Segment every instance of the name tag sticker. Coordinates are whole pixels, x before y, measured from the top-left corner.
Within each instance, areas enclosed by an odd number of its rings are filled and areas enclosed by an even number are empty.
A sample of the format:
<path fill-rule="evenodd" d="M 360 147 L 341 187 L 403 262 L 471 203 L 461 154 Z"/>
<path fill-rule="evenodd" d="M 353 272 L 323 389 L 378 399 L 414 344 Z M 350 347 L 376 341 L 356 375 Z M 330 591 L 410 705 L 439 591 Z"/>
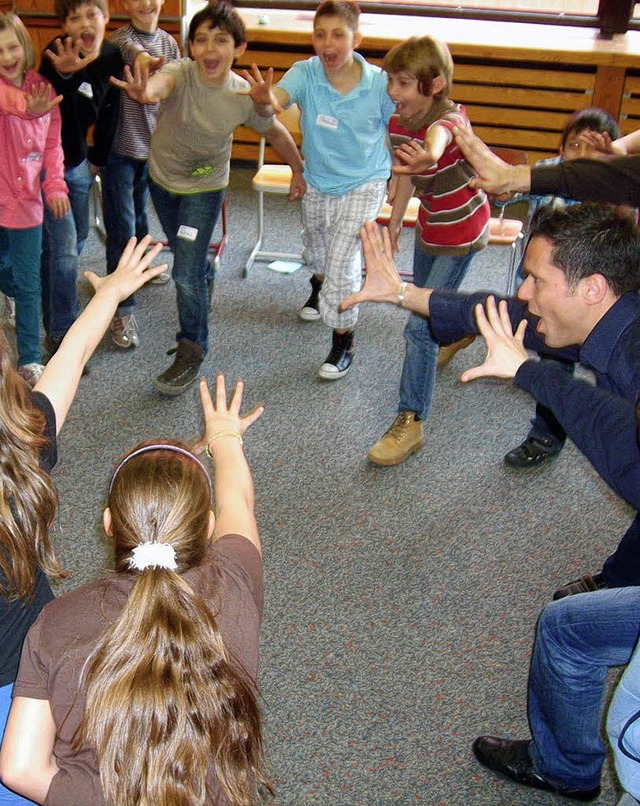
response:
<path fill-rule="evenodd" d="M 90 99 L 94 98 L 93 97 L 93 90 L 91 84 L 87 82 L 82 82 L 78 89 L 78 93 L 79 93 Z"/>
<path fill-rule="evenodd" d="M 339 123 L 338 119 L 331 116 L 322 114 L 318 114 L 316 120 L 317 126 L 324 128 L 335 130 L 338 128 Z"/>
<path fill-rule="evenodd" d="M 187 241 L 194 242 L 198 234 L 198 229 L 182 224 L 179 228 L 177 233 L 177 237 Z"/>

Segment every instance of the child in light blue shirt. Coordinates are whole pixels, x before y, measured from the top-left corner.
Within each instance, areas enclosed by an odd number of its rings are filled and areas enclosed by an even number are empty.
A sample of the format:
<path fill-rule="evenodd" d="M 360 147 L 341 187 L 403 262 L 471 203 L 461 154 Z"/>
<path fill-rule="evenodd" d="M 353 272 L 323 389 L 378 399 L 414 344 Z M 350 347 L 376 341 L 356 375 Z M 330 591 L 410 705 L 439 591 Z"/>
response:
<path fill-rule="evenodd" d="M 354 330 L 358 317 L 357 308 L 339 314 L 337 309 L 342 298 L 360 289 L 362 270 L 360 230 L 365 220 L 375 220 L 383 202 L 390 171 L 390 156 L 386 138 L 387 124 L 394 108 L 386 90 L 386 74 L 354 51 L 361 41 L 358 5 L 348 0 L 324 0 L 316 10 L 313 35 L 314 57 L 294 64 L 275 87 L 263 80 L 257 68 L 245 74 L 252 84 L 252 98 L 262 103 L 272 103 L 276 109 L 295 103 L 301 108 L 302 149 L 307 190 L 302 202 L 304 257 L 311 271 L 312 292 L 299 313 L 304 321 L 321 320 L 333 330 L 331 350 L 319 370 L 319 376 L 327 381 L 344 377 L 350 369 L 354 353 Z"/>

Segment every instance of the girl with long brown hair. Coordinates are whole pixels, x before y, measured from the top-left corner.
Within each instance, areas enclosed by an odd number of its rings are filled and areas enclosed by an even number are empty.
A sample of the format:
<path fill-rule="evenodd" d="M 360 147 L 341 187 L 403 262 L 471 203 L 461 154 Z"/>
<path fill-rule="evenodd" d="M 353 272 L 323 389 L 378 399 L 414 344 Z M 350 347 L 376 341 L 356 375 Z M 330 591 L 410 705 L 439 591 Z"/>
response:
<path fill-rule="evenodd" d="M 60 597 L 45 608 L 27 637 L 0 759 L 0 774 L 11 786 L 38 803 L 83 806 L 196 806 L 200 804 L 254 804 L 261 784 L 268 786 L 264 770 L 260 720 L 255 684 L 263 593 L 260 543 L 254 515 L 253 481 L 243 451 L 243 433 L 262 414 L 262 406 L 241 416 L 242 385 L 239 381 L 228 404 L 224 378 L 218 375 L 214 403 L 203 378 L 200 387 L 205 423 L 204 435 L 195 452 L 204 448 L 214 465 L 214 484 L 197 455 L 176 441 L 144 442 L 123 457 L 112 477 L 103 523 L 115 551 L 115 574 Z"/>
<path fill-rule="evenodd" d="M 149 238 L 136 247 L 134 238 L 125 251 L 116 272 L 107 278 L 100 278 L 89 272 L 85 274 L 96 290 L 95 295 L 68 333 L 55 356 L 49 361 L 32 392 L 14 369 L 10 347 L 0 327 L 0 734 L 4 729 L 23 642 L 29 628 L 45 604 L 54 597 L 47 577 L 57 578 L 63 574 L 55 556 L 49 533 L 57 512 L 57 492 L 49 474 L 57 459 L 56 438 L 64 422 L 76 392 L 83 368 L 106 330 L 119 301 L 163 270 L 163 266 L 148 268 L 158 249 L 145 253 Z M 0 805 L 27 803 L 0 785 Z"/>

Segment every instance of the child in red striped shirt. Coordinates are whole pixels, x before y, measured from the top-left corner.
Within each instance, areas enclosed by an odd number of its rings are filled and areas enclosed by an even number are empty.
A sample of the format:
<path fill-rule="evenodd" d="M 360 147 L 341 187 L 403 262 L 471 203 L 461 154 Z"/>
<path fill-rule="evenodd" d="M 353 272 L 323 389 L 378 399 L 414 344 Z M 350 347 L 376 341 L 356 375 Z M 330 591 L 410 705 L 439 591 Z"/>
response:
<path fill-rule="evenodd" d="M 420 206 L 414 252 L 414 282 L 416 286 L 457 289 L 465 276 L 475 253 L 487 244 L 490 213 L 485 192 L 468 186 L 475 173 L 458 148 L 452 134 L 453 126 L 469 126 L 465 109 L 449 99 L 454 64 L 447 46 L 429 36 L 411 38 L 392 49 L 384 59 L 384 68 L 388 75 L 388 92 L 397 110 L 390 120 L 389 133 L 397 164 L 393 166 L 392 211 L 389 228 L 392 243 L 396 251 L 406 207 L 415 190 L 420 200 Z M 372 463 L 386 466 L 399 464 L 423 445 L 423 422 L 429 414 L 433 394 L 439 346 L 432 334 L 429 320 L 412 313 L 405 329 L 406 350 L 400 388 L 399 415 L 384 436 L 370 451 L 368 457 Z"/>

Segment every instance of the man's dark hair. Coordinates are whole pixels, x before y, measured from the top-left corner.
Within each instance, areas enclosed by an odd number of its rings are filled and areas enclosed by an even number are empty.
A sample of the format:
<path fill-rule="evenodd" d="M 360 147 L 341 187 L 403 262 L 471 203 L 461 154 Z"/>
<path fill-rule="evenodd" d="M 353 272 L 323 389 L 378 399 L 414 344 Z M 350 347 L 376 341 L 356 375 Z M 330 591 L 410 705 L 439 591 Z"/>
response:
<path fill-rule="evenodd" d="M 245 43 L 247 39 L 245 26 L 237 10 L 229 3 L 224 0 L 220 0 L 209 4 L 193 16 L 189 26 L 188 41 L 193 42 L 196 30 L 203 24 L 208 23 L 209 29 L 219 28 L 232 36 L 236 48 Z"/>
<path fill-rule="evenodd" d="M 640 289 L 640 235 L 634 217 L 621 213 L 613 206 L 600 204 L 577 204 L 558 209 L 541 208 L 535 216 L 531 224 L 530 237 L 541 236 L 553 244 L 552 262 L 565 272 L 569 287 L 573 288 L 583 279 L 593 274 L 601 274 L 617 297 Z"/>

